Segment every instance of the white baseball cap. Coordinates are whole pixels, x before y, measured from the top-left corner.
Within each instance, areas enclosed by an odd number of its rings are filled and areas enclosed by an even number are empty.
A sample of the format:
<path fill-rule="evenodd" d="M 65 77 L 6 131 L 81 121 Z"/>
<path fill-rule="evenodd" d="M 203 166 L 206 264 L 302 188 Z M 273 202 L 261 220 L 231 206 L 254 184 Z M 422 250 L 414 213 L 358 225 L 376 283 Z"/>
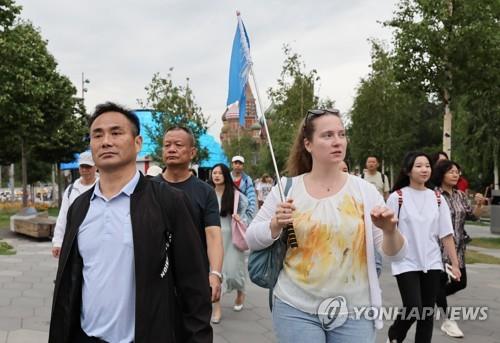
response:
<path fill-rule="evenodd" d="M 79 166 L 82 165 L 96 166 L 94 162 L 90 151 L 85 151 L 79 155 L 79 160 L 78 162 Z"/>
<path fill-rule="evenodd" d="M 240 156 L 241 155 L 237 155 L 233 157 L 232 158 L 232 162 L 238 162 L 245 163 L 245 161 L 244 157 Z"/>
<path fill-rule="evenodd" d="M 158 175 L 162 173 L 162 168 L 156 165 L 151 165 L 147 170 L 146 175 L 149 176 L 153 176 L 153 177 Z"/>

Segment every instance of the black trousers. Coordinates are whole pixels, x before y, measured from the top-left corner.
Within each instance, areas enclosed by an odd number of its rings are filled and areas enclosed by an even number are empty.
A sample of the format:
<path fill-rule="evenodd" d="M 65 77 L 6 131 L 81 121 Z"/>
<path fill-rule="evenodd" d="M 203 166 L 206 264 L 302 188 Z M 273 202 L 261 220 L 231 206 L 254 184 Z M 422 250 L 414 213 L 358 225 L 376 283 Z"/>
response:
<path fill-rule="evenodd" d="M 74 343 L 106 343 L 106 341 L 100 339 L 95 337 L 90 337 L 81 329 L 80 329 L 75 338 Z"/>
<path fill-rule="evenodd" d="M 467 278 L 465 265 L 462 269 L 460 267 L 461 275 L 460 281 L 456 281 L 452 280 L 448 284 L 448 275 L 444 272 L 441 273 L 441 280 L 440 278 L 441 284 L 437 295 L 436 302 L 437 306 L 443 310 L 446 313 L 448 307 L 447 300 L 447 296 L 454 294 L 462 289 L 466 288 L 467 284 Z"/>
<path fill-rule="evenodd" d="M 402 300 L 404 311 L 399 312 L 393 325 L 389 329 L 388 334 L 390 341 L 395 339 L 399 342 L 403 342 L 406 337 L 408 331 L 414 322 L 417 321 L 417 325 L 415 337 L 415 342 L 422 343 L 430 343 L 432 338 L 434 306 L 440 283 L 441 270 L 430 270 L 426 273 L 420 271 L 408 272 L 400 274 L 396 276 L 398 286 Z"/>

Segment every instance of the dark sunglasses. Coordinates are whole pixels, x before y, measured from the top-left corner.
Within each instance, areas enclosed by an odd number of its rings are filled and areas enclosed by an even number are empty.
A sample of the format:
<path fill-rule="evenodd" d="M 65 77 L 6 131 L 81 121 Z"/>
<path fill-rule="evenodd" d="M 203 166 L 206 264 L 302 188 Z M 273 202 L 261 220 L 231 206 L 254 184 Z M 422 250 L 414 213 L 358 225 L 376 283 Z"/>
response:
<path fill-rule="evenodd" d="M 305 125 L 311 120 L 315 118 L 319 117 L 328 113 L 336 115 L 340 115 L 340 111 L 337 109 L 310 109 L 312 110 L 308 110 L 308 111 L 305 118 L 304 125 Z"/>

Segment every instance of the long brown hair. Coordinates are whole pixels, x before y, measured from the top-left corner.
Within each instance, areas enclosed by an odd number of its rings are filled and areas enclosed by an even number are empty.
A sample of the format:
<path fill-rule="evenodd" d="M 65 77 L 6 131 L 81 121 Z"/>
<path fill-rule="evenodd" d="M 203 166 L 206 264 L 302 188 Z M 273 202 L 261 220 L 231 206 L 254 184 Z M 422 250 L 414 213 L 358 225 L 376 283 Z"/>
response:
<path fill-rule="evenodd" d="M 312 155 L 306 150 L 304 140 L 306 137 L 310 142 L 316 129 L 314 123 L 316 119 L 324 115 L 333 115 L 340 119 L 343 126 L 342 118 L 339 113 L 332 110 L 325 110 L 325 113 L 318 115 L 313 115 L 309 112 L 300 124 L 287 160 L 286 169 L 287 175 L 291 177 L 303 174 L 311 171 L 312 167 Z"/>

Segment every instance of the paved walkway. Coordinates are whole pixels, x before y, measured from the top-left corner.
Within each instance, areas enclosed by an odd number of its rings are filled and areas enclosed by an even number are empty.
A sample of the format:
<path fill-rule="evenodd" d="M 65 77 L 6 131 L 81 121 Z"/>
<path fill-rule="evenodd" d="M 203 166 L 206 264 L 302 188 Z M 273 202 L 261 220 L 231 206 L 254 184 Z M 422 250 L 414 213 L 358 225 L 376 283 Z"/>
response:
<path fill-rule="evenodd" d="M 5 239 L 16 248 L 18 254 L 11 256 L 0 256 L 0 343 L 32 343 L 47 342 L 47 335 L 56 267 L 56 260 L 50 256 L 50 243 L 46 241 L 39 241 L 1 232 Z M 465 340 L 456 340 L 446 337 L 439 331 L 440 323 L 435 323 L 433 342 L 453 342 L 500 343 L 500 266 L 478 265 L 468 265 L 468 288 L 449 298 L 449 305 L 485 305 L 489 307 L 489 318 L 485 321 L 474 321 L 460 322 L 460 326 L 466 334 Z M 218 325 L 214 325 L 215 343 L 236 342 L 240 343 L 251 342 L 275 342 L 267 302 L 267 291 L 250 284 L 244 311 L 237 313 L 232 311 L 233 294 L 226 295 L 223 299 L 223 313 L 222 322 Z M 394 278 L 390 275 L 390 271 L 386 266 L 381 279 L 385 305 L 401 305 L 399 294 Z M 387 323 L 377 336 L 377 343 L 385 342 Z M 414 326 L 408 336 L 407 342 L 413 342 Z M 474 236 L 476 231 L 469 230 Z"/>

